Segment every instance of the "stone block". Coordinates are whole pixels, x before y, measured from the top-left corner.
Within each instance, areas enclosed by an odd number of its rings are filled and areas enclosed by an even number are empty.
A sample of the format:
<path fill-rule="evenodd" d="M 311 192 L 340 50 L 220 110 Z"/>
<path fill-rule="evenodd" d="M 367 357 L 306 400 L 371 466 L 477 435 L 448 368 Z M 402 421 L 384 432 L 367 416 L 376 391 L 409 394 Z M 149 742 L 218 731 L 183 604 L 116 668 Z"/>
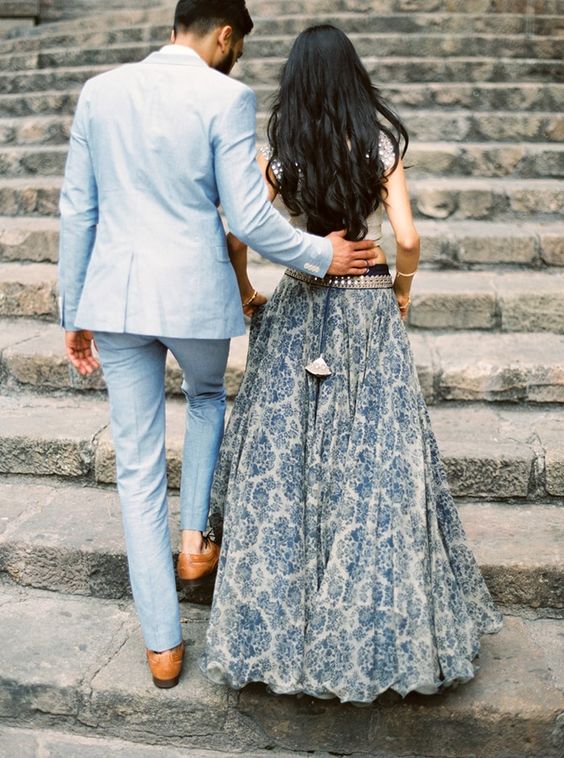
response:
<path fill-rule="evenodd" d="M 116 654 L 93 679 L 91 697 L 81 713 L 82 719 L 109 734 L 117 734 L 123 738 L 150 732 L 180 737 L 184 747 L 203 746 L 213 749 L 242 748 L 237 743 L 237 733 L 224 733 L 224 727 L 232 701 L 228 688 L 210 683 L 200 672 L 196 661 L 201 651 L 208 616 L 202 614 L 201 618 L 191 618 L 184 633 L 187 644 L 182 677 L 178 686 L 166 693 L 165 697 L 149 682 L 143 641 L 140 632 L 135 630 Z"/>
<path fill-rule="evenodd" d="M 556 186 L 548 185 L 539 187 L 537 192 L 534 187 L 515 187 L 509 198 L 511 210 L 518 215 L 530 215 L 536 213 L 543 216 L 558 215 L 564 206 L 564 191 Z"/>
<path fill-rule="evenodd" d="M 39 16 L 40 6 L 39 0 L 3 0 L 0 6 L 0 18 L 21 18 L 30 17 L 34 18 Z"/>
<path fill-rule="evenodd" d="M 564 496 L 564 423 L 558 423 L 554 421 L 550 424 L 543 425 L 537 432 L 544 450 L 544 457 L 546 484 L 546 490 L 549 495 L 560 497 Z"/>
<path fill-rule="evenodd" d="M 538 608 L 564 608 L 564 586 L 562 579 L 564 572 L 564 554 L 562 548 L 564 533 L 564 513 L 559 505 L 510 506 L 503 503 L 493 504 L 460 504 L 459 510 L 466 532 L 490 591 L 497 602 L 508 606 L 525 605 Z"/>
<path fill-rule="evenodd" d="M 12 474 L 53 475 L 69 477 L 79 477 L 88 475 L 92 467 L 94 454 L 93 440 L 107 422 L 107 413 L 104 403 L 83 400 L 79 403 L 74 398 L 26 397 L 0 396 L 0 415 L 2 419 L 0 430 L 0 473 Z"/>
<path fill-rule="evenodd" d="M 557 266 L 564 266 L 564 231 L 556 232 L 544 232 L 540 231 L 541 256 L 544 263 L 548 265 Z"/>
<path fill-rule="evenodd" d="M 430 189 L 421 193 L 416 199 L 416 208 L 423 216 L 435 219 L 446 219 L 453 215 L 457 208 L 456 197 L 450 192 L 438 189 L 434 190 Z"/>
<path fill-rule="evenodd" d="M 481 189 L 470 189 L 460 193 L 458 204 L 457 215 L 462 218 L 467 219 L 486 219 L 491 217 L 496 207 L 497 199 L 493 192 Z"/>
<path fill-rule="evenodd" d="M 412 296 L 413 304 L 409 318 L 409 324 L 416 327 L 431 329 L 493 329 L 496 324 L 496 305 L 494 293 L 464 293 L 420 292 L 415 291 Z"/>
<path fill-rule="evenodd" d="M 564 290 L 559 294 L 548 296 L 546 292 L 538 292 L 530 291 L 525 294 L 523 292 L 499 291 L 499 298 L 501 313 L 501 328 L 506 331 L 554 332 L 560 334 L 564 333 Z"/>
<path fill-rule="evenodd" d="M 473 264 L 485 264 L 500 263 L 530 265 L 536 262 L 538 256 L 537 249 L 537 242 L 533 232 L 514 233 L 515 231 L 501 225 L 492 226 L 491 230 L 485 226 L 479 235 L 474 230 L 465 234 L 462 228 L 456 238 L 456 247 L 459 260 L 464 263 Z"/>
<path fill-rule="evenodd" d="M 557 335 L 517 334 L 484 334 L 468 332 L 457 335 L 441 335 L 433 338 L 432 344 L 440 366 L 438 390 L 442 400 L 477 400 L 523 402 L 564 403 L 564 338 Z"/>
<path fill-rule="evenodd" d="M 39 712 L 53 714 L 55 718 L 71 718 L 79 711 L 85 693 L 81 686 L 105 663 L 123 642 L 123 627 L 131 615 L 110 602 L 98 601 L 96 605 L 85 606 L 83 599 L 29 590 L 23 595 L 19 593 L 4 594 L 0 612 L 0 644 L 5 652 L 0 679 L 0 715 L 5 719 L 28 719 Z"/>
<path fill-rule="evenodd" d="M 534 463 L 536 459 L 535 453 L 526 441 L 528 437 L 526 433 L 515 428 L 516 417 L 512 413 L 506 420 L 498 411 L 490 407 L 470 406 L 464 409 L 464 413 L 443 406 L 433 409 L 432 417 L 433 430 L 439 443 L 452 492 L 455 496 L 469 498 L 489 498 L 502 499 L 527 497 Z"/>
<path fill-rule="evenodd" d="M 58 304 L 55 286 L 56 276 L 56 269 L 50 270 L 40 266 L 20 266 L 16 264 L 3 264 L 0 268 L 0 316 L 21 317 L 34 317 L 56 319 L 58 315 Z"/>

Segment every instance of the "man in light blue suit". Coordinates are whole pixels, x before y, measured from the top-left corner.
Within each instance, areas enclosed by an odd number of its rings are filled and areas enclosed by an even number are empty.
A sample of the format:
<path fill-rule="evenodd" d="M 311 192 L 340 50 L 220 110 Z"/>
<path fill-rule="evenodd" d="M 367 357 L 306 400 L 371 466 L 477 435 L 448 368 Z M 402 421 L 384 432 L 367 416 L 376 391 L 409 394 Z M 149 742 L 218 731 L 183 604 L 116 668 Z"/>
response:
<path fill-rule="evenodd" d="M 172 43 L 136 64 L 128 64 L 89 80 L 82 90 L 75 115 L 60 204 L 61 224 L 59 275 L 61 316 L 69 359 L 83 375 L 99 368 L 91 346 L 95 339 L 108 388 L 118 482 L 132 588 L 154 682 L 162 688 L 178 683 L 184 651 L 167 514 L 165 436 L 165 362 L 168 349 L 175 355 L 184 373 L 183 388 L 188 404 L 181 492 L 182 557 L 188 562 L 188 583 L 213 574 L 220 548 L 205 535 L 212 478 L 223 431 L 225 408 L 224 376 L 231 337 L 245 333 L 241 299 L 218 208 L 220 203 L 232 233 L 267 258 L 317 276 L 362 274 L 375 261 L 372 242 L 350 243 L 337 234 L 322 239 L 296 230 L 273 209 L 255 158 L 255 95 L 247 86 L 226 76 L 243 51 L 243 42 L 253 25 L 243 0 L 181 0 L 177 7 Z"/>

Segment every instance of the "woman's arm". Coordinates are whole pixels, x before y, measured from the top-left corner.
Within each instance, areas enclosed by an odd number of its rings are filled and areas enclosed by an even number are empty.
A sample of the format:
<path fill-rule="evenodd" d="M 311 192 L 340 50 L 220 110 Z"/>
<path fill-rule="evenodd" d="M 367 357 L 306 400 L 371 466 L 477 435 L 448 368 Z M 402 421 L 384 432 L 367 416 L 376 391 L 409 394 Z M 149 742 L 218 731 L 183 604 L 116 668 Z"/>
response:
<path fill-rule="evenodd" d="M 394 283 L 394 289 L 403 319 L 407 317 L 410 300 L 410 292 L 414 274 L 418 266 L 420 254 L 420 238 L 414 224 L 406 178 L 402 161 L 400 160 L 395 170 L 388 175 L 386 185 L 387 194 L 384 199 L 384 205 L 396 239 L 396 277 Z"/>
<path fill-rule="evenodd" d="M 227 237 L 227 241 L 230 258 L 237 278 L 245 315 L 251 316 L 257 308 L 263 305 L 267 302 L 266 298 L 260 294 L 255 295 L 255 291 L 248 277 L 248 270 L 247 266 L 248 260 L 248 247 L 230 232 Z M 275 199 L 277 192 L 267 180 L 266 175 L 268 167 L 268 161 L 262 152 L 258 153 L 257 160 L 267 186 L 270 203 Z M 249 305 L 244 305 L 250 301 Z"/>

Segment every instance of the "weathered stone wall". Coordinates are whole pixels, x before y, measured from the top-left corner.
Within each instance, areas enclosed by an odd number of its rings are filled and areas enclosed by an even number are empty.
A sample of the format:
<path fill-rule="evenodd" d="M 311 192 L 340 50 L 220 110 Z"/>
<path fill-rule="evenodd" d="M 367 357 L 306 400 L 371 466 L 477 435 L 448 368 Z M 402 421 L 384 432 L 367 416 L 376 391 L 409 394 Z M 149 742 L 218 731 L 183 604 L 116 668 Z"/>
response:
<path fill-rule="evenodd" d="M 41 0 L 41 22 L 55 21 L 65 19 L 77 18 L 85 14 L 91 14 L 95 12 L 100 12 L 124 9 L 144 9 L 167 4 L 161 0 L 157 2 L 154 0 Z M 175 6 L 175 0 L 170 0 L 171 15 Z"/>

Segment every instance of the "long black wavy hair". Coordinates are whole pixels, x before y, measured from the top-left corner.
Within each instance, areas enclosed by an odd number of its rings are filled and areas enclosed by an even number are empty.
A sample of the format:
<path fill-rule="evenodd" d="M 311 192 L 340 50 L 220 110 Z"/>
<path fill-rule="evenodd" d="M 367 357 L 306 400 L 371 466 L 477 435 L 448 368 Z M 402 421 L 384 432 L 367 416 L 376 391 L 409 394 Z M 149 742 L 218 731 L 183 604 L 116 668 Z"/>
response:
<path fill-rule="evenodd" d="M 268 137 L 273 153 L 269 166 L 277 159 L 281 164 L 283 180 L 275 186 L 268 170 L 269 180 L 279 191 L 285 204 L 292 215 L 306 214 L 308 231 L 322 236 L 340 229 L 346 229 L 349 240 L 363 239 L 367 233 L 366 218 L 379 206 L 385 187 L 384 167 L 379 156 L 379 139 L 381 131 L 391 140 L 395 156 L 394 169 L 406 151 L 409 140 L 407 132 L 397 115 L 385 104 L 347 35 L 335 26 L 324 24 L 308 28 L 296 38 L 282 73 L 280 86 L 268 124 Z"/>

